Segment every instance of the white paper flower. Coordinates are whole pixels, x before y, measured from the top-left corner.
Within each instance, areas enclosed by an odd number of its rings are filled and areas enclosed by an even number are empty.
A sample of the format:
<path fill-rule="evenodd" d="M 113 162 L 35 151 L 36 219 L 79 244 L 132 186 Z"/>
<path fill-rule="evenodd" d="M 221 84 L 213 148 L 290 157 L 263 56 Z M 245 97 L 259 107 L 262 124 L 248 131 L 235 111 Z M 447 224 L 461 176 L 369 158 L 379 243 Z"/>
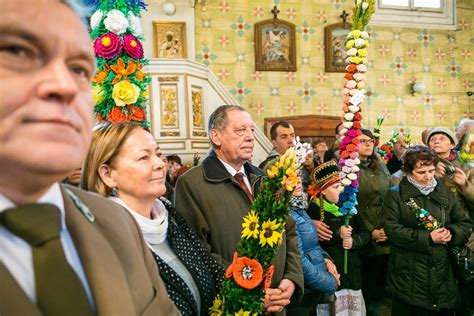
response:
<path fill-rule="evenodd" d="M 357 179 L 357 175 L 354 173 L 350 173 L 347 175 L 348 179 L 352 180 L 356 180 Z"/>
<path fill-rule="evenodd" d="M 351 173 L 352 169 L 351 167 L 347 166 L 343 166 L 342 168 L 342 172 L 347 174 Z"/>
<path fill-rule="evenodd" d="M 125 16 L 121 11 L 117 10 L 113 10 L 109 11 L 105 19 L 104 20 L 104 24 L 107 30 L 118 35 L 123 34 L 127 29 L 129 25 L 128 21 Z"/>
<path fill-rule="evenodd" d="M 339 133 L 341 135 L 345 135 L 346 131 L 347 133 L 347 128 L 342 128 Z"/>
<path fill-rule="evenodd" d="M 350 91 L 350 89 L 346 88 L 345 87 L 342 91 L 342 95 L 349 95 Z"/>
<path fill-rule="evenodd" d="M 348 50 L 347 53 L 348 56 L 356 56 L 357 54 L 357 50 L 356 48 L 352 48 Z"/>
<path fill-rule="evenodd" d="M 356 3 L 357 6 L 361 6 L 362 2 L 362 0 L 357 0 Z"/>
<path fill-rule="evenodd" d="M 100 9 L 94 12 L 90 19 L 90 25 L 92 30 L 99 26 L 99 25 L 102 20 L 104 14 L 103 13 Z"/>
<path fill-rule="evenodd" d="M 359 158 L 355 158 L 354 161 L 356 165 L 359 165 L 360 163 L 360 159 Z"/>
<path fill-rule="evenodd" d="M 354 114 L 352 113 L 345 113 L 344 115 L 344 119 L 348 121 L 352 121 L 354 117 Z"/>
<path fill-rule="evenodd" d="M 365 87 L 365 82 L 363 81 L 359 81 L 357 84 L 357 88 L 360 89 L 364 89 Z"/>
<path fill-rule="evenodd" d="M 348 107 L 348 108 L 351 113 L 355 113 L 359 111 L 360 109 L 360 107 L 355 105 L 351 105 L 349 106 Z"/>
<path fill-rule="evenodd" d="M 367 71 L 367 67 L 368 66 L 361 64 L 357 65 L 356 67 L 358 71 L 363 73 Z"/>
<path fill-rule="evenodd" d="M 367 31 L 362 31 L 361 33 L 361 37 L 365 39 L 369 39 L 370 37 L 370 36 Z"/>
<path fill-rule="evenodd" d="M 348 129 L 349 129 L 353 126 L 353 122 L 343 122 L 343 126 Z"/>
<path fill-rule="evenodd" d="M 355 160 L 351 159 L 346 159 L 344 164 L 349 167 L 351 167 L 355 165 Z"/>
<path fill-rule="evenodd" d="M 353 173 L 360 171 L 360 168 L 356 165 L 352 167 L 352 172 L 355 172 Z"/>
<path fill-rule="evenodd" d="M 357 48 L 364 48 L 366 45 L 366 40 L 362 39 L 363 38 L 359 38 L 354 40 L 355 46 Z"/>
<path fill-rule="evenodd" d="M 359 73 L 355 73 L 354 75 L 353 73 L 353 78 L 357 81 L 365 80 L 366 78 L 365 74 Z"/>
<path fill-rule="evenodd" d="M 352 181 L 350 179 L 346 178 L 341 181 L 342 185 L 347 186 L 351 185 Z"/>
<path fill-rule="evenodd" d="M 130 28 L 135 36 L 139 36 L 143 35 L 143 33 L 140 18 L 139 18 L 136 16 L 130 11 L 128 13 L 128 20 Z"/>
<path fill-rule="evenodd" d="M 349 94 L 352 96 L 353 96 L 359 92 L 359 90 L 357 89 L 354 89 L 350 90 Z"/>
<path fill-rule="evenodd" d="M 345 87 L 349 89 L 352 89 L 356 87 L 357 83 L 357 82 L 353 80 L 350 80 L 346 82 Z"/>
<path fill-rule="evenodd" d="M 365 10 L 369 7 L 369 4 L 367 2 L 363 2 L 365 3 L 362 3 L 362 9 Z"/>

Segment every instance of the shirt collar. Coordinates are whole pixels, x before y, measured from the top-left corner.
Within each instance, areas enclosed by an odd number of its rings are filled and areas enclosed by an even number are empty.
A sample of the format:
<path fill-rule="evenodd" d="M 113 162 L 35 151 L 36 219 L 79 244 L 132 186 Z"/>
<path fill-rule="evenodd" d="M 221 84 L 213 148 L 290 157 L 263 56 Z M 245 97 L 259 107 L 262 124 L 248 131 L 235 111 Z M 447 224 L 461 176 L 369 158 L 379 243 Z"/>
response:
<path fill-rule="evenodd" d="M 233 177 L 239 172 L 243 173 L 246 178 L 246 175 L 244 165 L 240 166 L 242 167 L 237 171 L 229 164 L 224 161 L 218 157 L 218 158 L 224 166 L 226 169 L 232 176 Z"/>
<path fill-rule="evenodd" d="M 63 230 L 65 227 L 65 215 L 64 202 L 61 190 L 59 183 L 54 183 L 45 194 L 38 199 L 36 203 L 47 203 L 52 204 L 58 207 L 61 213 L 61 226 Z M 0 193 L 0 213 L 4 211 L 9 208 L 17 206 L 7 197 L 4 194 Z"/>

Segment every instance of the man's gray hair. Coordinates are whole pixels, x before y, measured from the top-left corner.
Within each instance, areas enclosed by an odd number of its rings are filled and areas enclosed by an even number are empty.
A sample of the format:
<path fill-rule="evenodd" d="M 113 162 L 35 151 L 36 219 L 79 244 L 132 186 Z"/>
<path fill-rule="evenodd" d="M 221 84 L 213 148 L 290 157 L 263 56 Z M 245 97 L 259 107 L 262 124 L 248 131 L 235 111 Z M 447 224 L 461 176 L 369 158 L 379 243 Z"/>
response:
<path fill-rule="evenodd" d="M 62 3 L 66 5 L 73 10 L 80 19 L 87 25 L 87 19 L 91 16 L 92 12 L 92 8 L 83 4 L 80 0 L 60 0 Z"/>
<path fill-rule="evenodd" d="M 211 144 L 215 149 L 215 145 L 211 138 L 211 130 L 216 129 L 214 130 L 222 131 L 227 127 L 228 115 L 227 113 L 232 110 L 236 110 L 246 112 L 245 108 L 241 106 L 237 105 L 221 105 L 210 115 L 208 123 L 208 133 Z"/>

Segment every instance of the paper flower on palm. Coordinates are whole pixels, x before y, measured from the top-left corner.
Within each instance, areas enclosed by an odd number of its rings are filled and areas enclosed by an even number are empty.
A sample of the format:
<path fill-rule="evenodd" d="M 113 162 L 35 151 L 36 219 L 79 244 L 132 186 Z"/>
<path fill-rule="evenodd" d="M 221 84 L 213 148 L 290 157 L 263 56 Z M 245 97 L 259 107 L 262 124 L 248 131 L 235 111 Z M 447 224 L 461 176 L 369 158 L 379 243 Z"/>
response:
<path fill-rule="evenodd" d="M 112 123 L 114 123 L 127 122 L 128 120 L 127 114 L 123 112 L 122 108 L 120 107 L 113 107 L 111 111 L 109 112 L 107 116 L 107 120 Z"/>
<path fill-rule="evenodd" d="M 94 47 L 96 55 L 107 60 L 117 57 L 120 53 L 122 49 L 122 44 L 119 37 L 113 33 L 106 33 L 96 39 L 94 43 Z"/>
<path fill-rule="evenodd" d="M 260 234 L 260 245 L 264 247 L 267 243 L 271 248 L 275 245 L 280 245 L 282 241 L 282 233 L 278 231 L 281 225 L 274 220 L 272 221 L 268 220 L 262 224 L 262 228 Z"/>
<path fill-rule="evenodd" d="M 259 232 L 259 220 L 258 216 L 254 213 L 256 212 L 252 210 L 245 218 L 244 216 L 244 222 L 242 223 L 242 227 L 244 228 L 242 232 L 242 237 L 245 238 L 258 238 Z"/>
<path fill-rule="evenodd" d="M 108 31 L 109 31 L 118 35 L 120 35 L 124 33 L 127 29 L 129 25 L 129 23 L 127 19 L 123 13 L 121 11 L 117 10 L 112 10 L 107 13 L 106 19 L 105 17 L 104 21 L 104 25 Z"/>
<path fill-rule="evenodd" d="M 114 85 L 112 93 L 112 97 L 114 101 L 117 106 L 124 106 L 128 104 L 134 104 L 137 100 L 140 94 L 140 88 L 134 84 L 133 84 L 126 80 L 124 80 Z"/>
<path fill-rule="evenodd" d="M 139 36 L 143 35 L 142 27 L 141 24 L 140 19 L 136 16 L 130 11 L 128 13 L 128 17 L 129 27 L 132 32 L 135 36 Z"/>
<path fill-rule="evenodd" d="M 90 25 L 92 30 L 93 30 L 100 25 L 101 22 L 104 15 L 105 14 L 101 11 L 103 10 L 96 10 L 92 16 L 91 15 L 90 21 Z"/>
<path fill-rule="evenodd" d="M 145 120 L 146 116 L 144 111 L 143 109 L 139 107 L 134 105 L 127 106 L 128 110 L 129 109 L 130 114 L 129 116 L 130 120 L 139 121 L 139 122 Z"/>
<path fill-rule="evenodd" d="M 235 251 L 233 261 L 229 267 L 227 268 L 225 276 L 228 278 L 232 277 L 237 284 L 243 288 L 248 289 L 252 289 L 256 287 L 260 284 L 263 279 L 263 269 L 261 265 L 257 260 L 246 257 L 238 257 L 237 251 L 236 253 Z"/>
<path fill-rule="evenodd" d="M 131 58 L 135 59 L 139 59 L 143 57 L 143 49 L 142 45 L 138 39 L 134 36 L 130 34 L 125 34 L 123 38 L 123 41 L 124 49 Z"/>

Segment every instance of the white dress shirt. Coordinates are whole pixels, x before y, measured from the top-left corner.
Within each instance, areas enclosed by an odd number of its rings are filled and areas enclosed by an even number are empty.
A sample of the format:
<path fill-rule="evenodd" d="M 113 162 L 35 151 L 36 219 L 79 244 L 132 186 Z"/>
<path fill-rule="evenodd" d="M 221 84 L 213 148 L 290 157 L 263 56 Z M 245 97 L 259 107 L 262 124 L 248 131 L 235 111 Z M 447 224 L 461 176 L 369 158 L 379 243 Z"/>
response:
<path fill-rule="evenodd" d="M 222 160 L 223 159 L 218 158 L 223 164 L 226 169 L 231 175 L 233 178 L 238 172 L 243 173 L 244 177 L 243 176 L 244 181 L 248 188 L 251 193 L 253 194 L 252 188 L 249 180 L 246 174 L 245 169 L 243 165 L 241 167 L 238 171 L 234 169 L 231 165 Z"/>
<path fill-rule="evenodd" d="M 13 234 L 3 226 L 0 226 L 0 260 L 6 267 L 30 299 L 36 304 L 36 294 L 32 252 L 31 246 L 21 238 Z M 78 276 L 82 283 L 90 303 L 94 309 L 94 304 L 92 294 L 89 287 L 88 282 L 79 257 L 71 236 L 66 226 L 65 219 L 65 215 L 64 202 L 59 184 L 55 183 L 36 203 L 48 203 L 53 204 L 59 208 L 61 213 L 61 223 L 60 240 L 65 253 L 66 259 Z M 0 192 L 0 213 L 9 208 L 15 207 L 15 204 Z"/>

